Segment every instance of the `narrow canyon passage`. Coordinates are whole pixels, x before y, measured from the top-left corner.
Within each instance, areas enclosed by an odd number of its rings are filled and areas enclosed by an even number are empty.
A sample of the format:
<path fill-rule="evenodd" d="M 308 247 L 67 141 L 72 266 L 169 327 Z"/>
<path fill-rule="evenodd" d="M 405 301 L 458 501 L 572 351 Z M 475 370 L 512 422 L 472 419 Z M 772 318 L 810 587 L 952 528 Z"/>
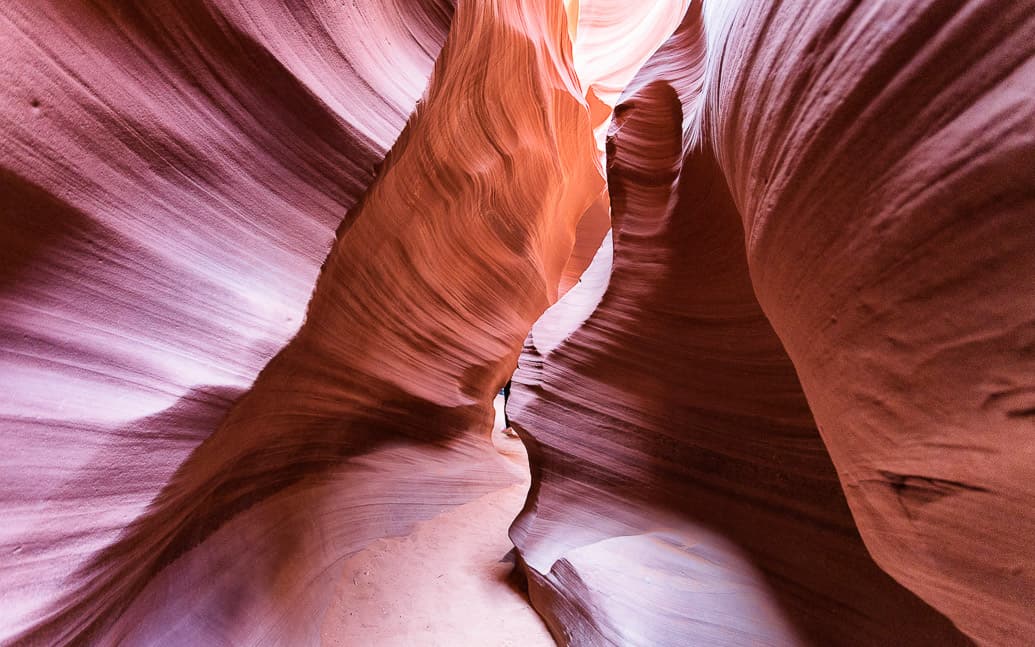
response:
<path fill-rule="evenodd" d="M 555 644 L 544 622 L 529 604 L 527 594 L 511 577 L 514 566 L 508 530 L 524 503 L 530 484 L 526 451 L 520 441 L 503 433 L 502 397 L 495 398 L 496 419 L 492 434 L 493 445 L 507 460 L 505 467 L 521 479 L 517 484 L 492 492 L 419 524 L 405 537 L 378 540 L 347 559 L 323 623 L 321 644 L 325 647 L 350 647 L 356 645 L 450 647 L 457 645 L 492 645 L 502 647 L 551 647 Z"/>
<path fill-rule="evenodd" d="M 0 3 L 0 531 L 0 645 L 7 647 L 123 646 L 764 647 L 1029 647 L 1035 643 L 1035 9 L 1035 0 L 154 0 L 8 0 Z M 509 423 L 521 440 L 503 435 L 498 389 L 510 384 Z"/>

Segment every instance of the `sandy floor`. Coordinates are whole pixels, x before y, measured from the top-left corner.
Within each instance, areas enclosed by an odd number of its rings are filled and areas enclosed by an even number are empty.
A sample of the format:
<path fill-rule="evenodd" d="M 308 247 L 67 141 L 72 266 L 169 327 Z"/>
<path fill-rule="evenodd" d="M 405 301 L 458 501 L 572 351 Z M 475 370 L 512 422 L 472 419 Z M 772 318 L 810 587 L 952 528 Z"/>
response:
<path fill-rule="evenodd" d="M 507 581 L 513 564 L 503 560 L 512 547 L 506 531 L 522 506 L 528 487 L 527 459 L 521 442 L 501 434 L 502 418 L 498 415 L 492 441 L 524 477 L 522 484 L 496 491 L 418 525 L 411 535 L 401 538 L 378 540 L 346 561 L 340 582 L 321 629 L 324 647 L 455 647 L 459 646 L 500 647 L 552 647 L 554 643 L 541 619 L 530 607 L 526 597 Z"/>

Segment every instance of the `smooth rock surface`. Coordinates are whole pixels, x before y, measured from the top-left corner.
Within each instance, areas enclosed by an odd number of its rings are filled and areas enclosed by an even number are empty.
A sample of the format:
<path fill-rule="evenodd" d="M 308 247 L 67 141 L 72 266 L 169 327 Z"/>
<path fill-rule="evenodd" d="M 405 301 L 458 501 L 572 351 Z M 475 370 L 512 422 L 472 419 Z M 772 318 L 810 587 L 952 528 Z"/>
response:
<path fill-rule="evenodd" d="M 0 528 L 0 641 L 53 617 L 62 630 L 25 641 L 50 644 L 72 637 L 93 621 L 91 607 L 124 607 L 130 600 L 95 583 L 123 568 L 139 568 L 119 538 L 148 510 L 188 456 L 214 431 L 233 403 L 300 326 L 314 281 L 347 211 L 360 197 L 416 104 L 449 27 L 452 9 L 446 2 L 299 3 L 291 10 L 271 3 L 246 8 L 234 2 L 121 3 L 9 2 L 0 7 L 0 131 L 0 345 L 0 505 L 4 522 Z M 153 543 L 136 549 L 153 554 L 162 550 Z"/>
<path fill-rule="evenodd" d="M 353 645 L 451 647 L 455 645 L 498 645 L 502 647 L 547 647 L 555 644 L 549 632 L 511 576 L 514 564 L 507 529 L 525 501 L 529 485 L 527 455 L 519 439 L 504 435 L 503 396 L 496 397 L 494 403 L 496 418 L 492 438 L 493 445 L 507 460 L 507 466 L 521 481 L 460 506 L 416 526 L 414 532 L 403 538 L 377 540 L 345 561 L 335 593 L 324 619 L 321 642 L 324 647 L 347 647 Z"/>
<path fill-rule="evenodd" d="M 429 87 L 375 183 L 339 226 L 297 335 L 257 375 L 244 373 L 241 388 L 218 399 L 194 397 L 208 405 L 202 412 L 167 411 L 193 434 L 162 455 L 160 469 L 140 468 L 150 480 L 136 490 L 112 481 L 112 470 L 150 450 L 141 435 L 172 431 L 160 423 L 84 436 L 77 421 L 61 427 L 38 419 L 51 402 L 44 389 L 64 385 L 67 348 L 58 345 L 50 374 L 37 379 L 38 389 L 8 397 L 15 423 L 67 430 L 63 445 L 42 445 L 37 433 L 7 433 L 11 506 L 22 491 L 51 509 L 68 504 L 68 516 L 22 512 L 26 524 L 9 529 L 5 587 L 14 593 L 5 629 L 25 643 L 120 642 L 131 644 L 303 644 L 316 642 L 341 560 L 379 538 L 407 533 L 415 523 L 516 481 L 488 442 L 492 395 L 509 374 L 526 330 L 556 293 L 580 217 L 604 188 L 586 108 L 574 76 L 563 7 L 544 2 L 464 4 L 458 11 Z M 51 45 L 54 29 L 89 28 L 79 39 L 95 46 L 101 63 L 119 66 L 129 55 L 104 49 L 154 38 L 156 50 L 179 37 L 195 48 L 230 37 L 224 52 L 201 52 L 196 65 L 241 55 L 243 65 L 270 59 L 239 49 L 247 39 L 230 28 L 236 19 L 257 32 L 263 23 L 235 6 L 214 14 L 199 6 L 154 16 L 100 9 L 81 16 L 59 6 L 43 14 L 14 5 L 15 38 Z M 313 104 L 311 115 L 290 104 L 282 110 L 314 131 L 312 143 L 281 131 L 276 108 L 292 98 L 282 86 L 226 118 L 252 124 L 268 148 L 251 153 L 300 195 L 292 199 L 304 215 L 318 193 L 290 174 L 310 167 L 315 180 L 337 187 L 333 174 L 363 158 L 344 141 L 328 142 L 327 136 L 356 129 L 332 110 L 326 87 L 301 87 L 300 96 Z M 166 227 L 186 239 L 178 246 L 157 233 L 149 240 L 192 269 L 222 282 L 233 276 L 221 265 L 271 260 L 296 232 L 288 219 L 264 231 L 269 253 L 242 240 L 236 253 L 226 231 L 205 232 L 223 221 L 174 203 L 178 217 L 199 215 L 199 224 L 160 218 L 138 199 L 119 211 L 85 187 L 82 196 L 99 200 L 95 219 L 144 238 L 149 228 Z M 137 286 L 156 301 L 153 321 L 138 299 L 112 291 L 139 332 L 120 343 L 154 362 L 143 332 L 162 338 L 164 325 L 203 348 L 180 349 L 171 338 L 171 352 L 209 366 L 208 353 L 233 353 L 242 336 L 225 329 L 211 334 L 224 346 L 205 344 L 202 321 L 184 322 L 161 302 L 184 307 L 221 304 L 221 296 L 163 273 L 147 255 L 133 256 L 146 280 L 159 277 L 188 292 L 184 298 Z M 445 8 L 372 7 L 348 15 L 366 20 L 343 46 L 364 49 L 363 40 L 396 25 L 411 38 L 419 62 Z M 344 195 L 337 203 L 329 201 L 322 245 L 302 245 L 314 263 L 282 271 L 300 287 L 293 322 L 263 348 L 283 343 L 302 319 L 301 305 L 331 231 L 345 212 Z M 124 156 L 115 143 L 126 141 L 151 151 L 160 135 L 119 135 L 123 121 L 102 112 L 95 123 L 83 119 L 81 139 L 121 164 Z M 104 371 L 126 371 L 126 362 L 104 357 L 67 372 L 104 412 L 103 387 L 128 404 L 139 404 Z M 279 78 L 247 66 L 241 79 L 220 74 L 214 81 L 229 97 L 202 86 L 193 101 L 209 112 L 253 88 L 248 77 Z M 35 478 L 34 461 L 46 460 L 55 449 L 66 449 L 69 463 L 93 455 L 96 465 L 83 475 L 73 463 L 53 466 L 53 480 L 68 493 L 58 497 Z M 118 174 L 96 160 L 84 162 L 92 172 L 109 174 L 106 190 L 125 189 L 132 179 L 158 182 L 165 175 L 144 161 Z M 274 199 L 292 200 L 272 187 L 268 197 L 215 167 L 206 178 L 250 198 L 275 220 Z M 85 314 L 56 306 L 43 321 L 68 322 L 59 339 L 66 344 L 88 326 Z M 182 186 L 159 186 L 148 198 L 169 205 L 177 189 L 195 189 L 198 181 L 169 169 Z M 185 120 L 152 116 L 156 129 L 168 121 L 221 149 L 213 133 Z M 302 48 L 285 50 L 291 81 L 311 76 Z M 80 132 L 55 126 L 55 134 L 33 130 L 31 121 L 20 133 L 27 146 Z M 102 66 L 85 70 L 101 78 L 90 84 L 67 83 L 87 98 L 115 74 Z M 399 84 L 383 78 L 360 85 L 392 98 L 394 88 L 420 88 L 414 79 Z M 271 298 L 259 286 L 279 279 L 260 265 L 247 272 L 261 299 Z M 67 282 L 77 290 L 97 279 L 72 263 Z M 120 258 L 110 282 L 134 287 L 134 274 Z M 75 51 L 52 57 L 54 66 L 88 67 Z M 106 301 L 80 299 L 82 306 L 124 321 Z M 26 311 L 40 307 L 29 273 L 23 285 Z M 356 69 L 335 48 L 315 61 Z M 413 74 L 422 72 L 393 58 L 375 67 Z M 323 18 L 308 11 L 273 13 L 284 21 Z M 23 334 L 29 359 L 45 347 Z M 130 60 L 156 75 L 162 70 L 139 56 Z M 218 191 L 201 189 L 209 205 L 221 205 Z M 13 361 L 12 375 L 23 376 L 31 362 Z M 235 225 L 258 237 L 256 218 Z M 235 156 L 249 151 L 228 141 L 221 147 Z M 112 508 L 135 491 L 134 508 Z M 326 147 L 326 157 L 291 146 Z M 247 178 L 251 168 L 242 160 L 234 169 Z M 98 333 L 112 336 L 121 329 L 105 324 Z M 372 115 L 392 114 L 369 100 Z M 214 426 L 190 427 L 188 415 Z M 172 35 L 153 34 L 156 24 L 166 25 Z M 523 185 L 538 187 L 534 196 L 515 190 Z M 36 191 L 45 202 L 61 191 Z M 27 168 L 30 156 L 10 155 Z M 15 316 L 12 329 L 32 322 Z M 373 24 L 384 11 L 390 25 Z M 67 246 L 89 236 L 77 232 Z M 61 245 L 51 253 L 67 260 Z"/>
<path fill-rule="evenodd" d="M 535 327 L 522 355 L 511 415 L 530 449 L 533 494 L 511 532 L 533 585 L 533 601 L 563 644 L 966 644 L 1025 645 L 1034 640 L 1030 497 L 1033 480 L 1032 393 L 1035 265 L 1032 5 L 984 2 L 922 3 L 783 2 L 693 6 L 682 28 L 642 69 L 617 107 L 608 160 L 614 239 L 614 269 L 599 306 L 566 340 L 539 348 Z M 563 299 L 536 326 L 562 329 L 585 316 Z"/>
<path fill-rule="evenodd" d="M 351 568 L 370 559 L 398 559 L 373 586 L 386 605 L 403 603 L 408 559 L 485 513 L 497 524 L 469 537 L 475 568 L 455 588 L 468 597 L 507 568 L 484 557 L 505 547 L 493 498 L 521 491 L 523 479 L 491 444 L 492 399 L 519 362 L 509 414 L 529 450 L 531 490 L 510 531 L 536 609 L 561 645 L 1029 645 L 1035 643 L 1035 518 L 1031 506 L 1035 476 L 1035 4 L 986 0 L 746 1 L 448 0 L 122 3 L 13 0 L 0 6 L 0 607 L 0 642 L 20 645 L 315 644 L 343 637 Z M 352 640 L 419 640 L 419 625 L 402 622 Z M 455 635 L 484 642 L 496 626 L 485 616 Z M 485 588 L 504 607 L 522 602 L 513 590 Z M 544 627 L 528 614 L 522 626 L 542 640 Z M 444 613 L 436 641 L 456 622 Z M 434 607 L 428 583 L 418 597 Z"/>

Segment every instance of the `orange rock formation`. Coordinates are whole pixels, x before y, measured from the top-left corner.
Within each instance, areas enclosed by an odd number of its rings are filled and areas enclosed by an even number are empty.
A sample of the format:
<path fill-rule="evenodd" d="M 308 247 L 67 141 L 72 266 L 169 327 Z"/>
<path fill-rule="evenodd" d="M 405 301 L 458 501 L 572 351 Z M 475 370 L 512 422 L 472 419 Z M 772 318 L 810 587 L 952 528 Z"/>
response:
<path fill-rule="evenodd" d="M 491 445 L 492 396 L 518 366 L 509 414 L 529 451 L 532 489 L 510 531 L 532 603 L 561 645 L 1031 644 L 1035 639 L 1035 517 L 1030 506 L 1035 480 L 1035 6 L 1028 2 L 743 1 L 445 0 L 124 3 L 15 0 L 0 7 L 0 204 L 0 514 L 0 642 L 15 644 L 317 644 L 345 560 L 380 539 L 405 535 L 419 522 L 519 481 Z"/>

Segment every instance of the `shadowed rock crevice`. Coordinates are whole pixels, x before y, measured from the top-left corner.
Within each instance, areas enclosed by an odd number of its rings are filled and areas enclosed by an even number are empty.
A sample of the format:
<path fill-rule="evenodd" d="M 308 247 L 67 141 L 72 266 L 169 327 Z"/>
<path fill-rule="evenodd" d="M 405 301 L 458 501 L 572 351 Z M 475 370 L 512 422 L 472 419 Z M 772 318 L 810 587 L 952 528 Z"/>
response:
<path fill-rule="evenodd" d="M 539 359 L 533 341 L 527 343 L 516 379 L 514 424 L 529 441 L 535 483 L 526 509 L 511 531 L 533 584 L 533 599 L 562 644 L 666 644 L 744 642 L 797 643 L 923 644 L 934 636 L 943 644 L 969 644 L 949 622 L 882 572 L 867 555 L 791 364 L 756 301 L 748 274 L 742 226 L 720 170 L 706 151 L 681 152 L 682 109 L 675 89 L 661 79 L 644 85 L 625 103 L 609 147 L 609 183 L 613 213 L 615 258 L 609 286 L 594 314 L 560 346 Z M 572 445 L 569 431 L 577 425 L 588 432 Z"/>

